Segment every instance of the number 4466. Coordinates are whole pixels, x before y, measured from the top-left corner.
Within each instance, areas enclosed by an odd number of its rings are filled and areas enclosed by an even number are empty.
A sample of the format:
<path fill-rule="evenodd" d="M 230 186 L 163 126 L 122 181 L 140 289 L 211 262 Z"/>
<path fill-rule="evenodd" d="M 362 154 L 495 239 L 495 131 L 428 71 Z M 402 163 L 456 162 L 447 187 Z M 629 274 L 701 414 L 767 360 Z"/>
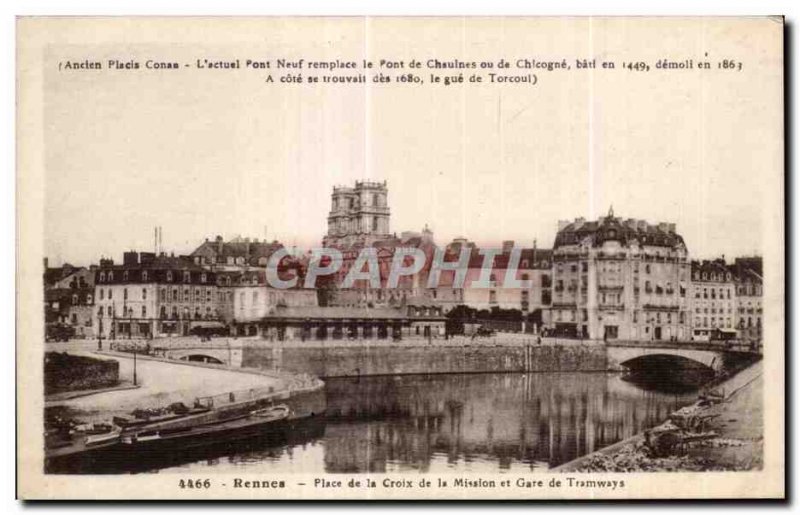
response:
<path fill-rule="evenodd" d="M 179 479 L 179 487 L 182 489 L 207 489 L 211 487 L 211 483 L 210 479 L 194 479 L 196 480 L 188 479 Z"/>

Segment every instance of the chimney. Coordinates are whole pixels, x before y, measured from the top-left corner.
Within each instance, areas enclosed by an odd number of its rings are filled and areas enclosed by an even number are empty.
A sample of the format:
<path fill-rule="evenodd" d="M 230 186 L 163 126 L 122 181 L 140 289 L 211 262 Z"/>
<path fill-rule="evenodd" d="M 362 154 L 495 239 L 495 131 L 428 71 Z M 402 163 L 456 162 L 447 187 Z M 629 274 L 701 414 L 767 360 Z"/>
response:
<path fill-rule="evenodd" d="M 502 244 L 502 253 L 505 254 L 509 254 L 514 246 L 514 240 L 504 240 Z"/>
<path fill-rule="evenodd" d="M 134 251 L 130 251 L 128 252 L 124 252 L 123 257 L 123 265 L 137 265 L 139 262 L 139 256 L 138 252 Z"/>

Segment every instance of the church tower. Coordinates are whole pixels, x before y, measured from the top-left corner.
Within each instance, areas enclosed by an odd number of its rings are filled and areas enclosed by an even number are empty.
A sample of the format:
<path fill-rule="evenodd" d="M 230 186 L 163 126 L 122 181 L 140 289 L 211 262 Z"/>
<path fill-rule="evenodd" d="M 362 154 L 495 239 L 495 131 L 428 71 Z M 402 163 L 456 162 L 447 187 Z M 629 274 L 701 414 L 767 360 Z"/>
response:
<path fill-rule="evenodd" d="M 355 187 L 339 186 L 334 187 L 331 197 L 332 203 L 328 218 L 328 233 L 323 239 L 323 246 L 340 247 L 345 247 L 369 245 L 375 241 L 391 237 L 390 232 L 390 211 L 388 205 L 388 189 L 385 181 L 381 182 L 371 181 L 356 181 Z"/>

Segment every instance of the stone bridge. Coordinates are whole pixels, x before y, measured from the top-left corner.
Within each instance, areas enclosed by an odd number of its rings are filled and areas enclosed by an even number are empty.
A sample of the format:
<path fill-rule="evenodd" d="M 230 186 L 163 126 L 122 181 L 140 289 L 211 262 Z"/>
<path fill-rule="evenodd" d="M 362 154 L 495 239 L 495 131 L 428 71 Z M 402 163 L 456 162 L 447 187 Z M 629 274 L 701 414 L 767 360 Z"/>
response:
<path fill-rule="evenodd" d="M 715 372 L 719 372 L 723 368 L 724 358 L 724 351 L 718 350 L 710 350 L 687 347 L 667 346 L 660 347 L 654 346 L 636 346 L 630 345 L 620 346 L 609 343 L 607 347 L 607 356 L 609 367 L 615 369 L 625 366 L 629 366 L 655 356 L 665 356 L 688 360 L 701 364 Z"/>
<path fill-rule="evenodd" d="M 618 368 L 622 366 L 629 368 L 636 365 L 646 364 L 654 358 L 658 359 L 669 358 L 676 360 L 687 360 L 704 366 L 718 373 L 731 361 L 738 361 L 742 358 L 746 360 L 759 355 L 761 351 L 760 347 L 750 342 L 731 341 L 725 342 L 667 342 L 645 341 L 641 342 L 633 341 L 614 341 L 607 343 L 607 357 L 610 368 Z"/>
<path fill-rule="evenodd" d="M 154 347 L 153 351 L 154 355 L 170 359 L 220 364 L 223 364 L 235 367 L 242 367 L 243 350 L 241 346 L 224 345 L 214 344 L 209 345 L 197 344 L 190 346 L 169 348 L 167 347 Z"/>

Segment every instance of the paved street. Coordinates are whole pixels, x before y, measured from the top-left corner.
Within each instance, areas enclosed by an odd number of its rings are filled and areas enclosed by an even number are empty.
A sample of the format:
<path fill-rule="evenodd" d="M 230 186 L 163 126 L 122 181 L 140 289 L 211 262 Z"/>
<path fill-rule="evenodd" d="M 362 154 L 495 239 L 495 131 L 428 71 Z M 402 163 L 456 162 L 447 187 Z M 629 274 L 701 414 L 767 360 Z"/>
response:
<path fill-rule="evenodd" d="M 281 380 L 262 375 L 209 368 L 185 364 L 144 359 L 137 359 L 137 383 L 142 387 L 135 389 L 121 390 L 95 394 L 66 401 L 62 404 L 67 406 L 73 414 L 87 420 L 107 419 L 114 415 L 129 413 L 132 409 L 165 406 L 173 402 L 180 401 L 190 405 L 196 397 L 215 395 L 231 391 L 274 386 L 279 390 L 282 386 Z M 133 358 L 99 355 L 87 351 L 69 351 L 75 353 L 107 359 L 114 359 L 120 363 L 120 378 L 126 382 L 133 382 Z"/>

